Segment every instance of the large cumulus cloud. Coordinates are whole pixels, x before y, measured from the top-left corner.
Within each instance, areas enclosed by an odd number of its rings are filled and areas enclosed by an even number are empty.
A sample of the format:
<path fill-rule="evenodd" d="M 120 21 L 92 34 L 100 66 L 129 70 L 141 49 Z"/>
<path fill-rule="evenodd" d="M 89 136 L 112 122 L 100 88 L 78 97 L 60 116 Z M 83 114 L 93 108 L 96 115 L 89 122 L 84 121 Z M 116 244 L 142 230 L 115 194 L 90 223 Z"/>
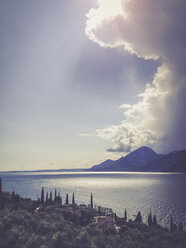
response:
<path fill-rule="evenodd" d="M 108 151 L 127 151 L 132 150 L 142 145 L 148 145 L 156 149 L 160 152 L 167 152 L 172 150 L 181 149 L 186 147 L 186 119 L 185 115 L 186 95 L 186 19 L 185 15 L 186 7 L 186 0 L 137 0 L 125 0 L 109 1 L 99 0 L 99 5 L 97 9 L 91 9 L 87 15 L 86 33 L 89 38 L 103 47 L 112 47 L 123 46 L 126 51 L 144 59 L 160 60 L 161 64 L 153 78 L 152 82 L 147 82 L 145 91 L 138 95 L 138 100 L 136 104 L 132 105 L 125 104 L 119 107 L 123 108 L 125 117 L 121 124 L 114 126 L 110 126 L 96 131 L 96 135 L 112 141 L 113 147 L 108 149 Z M 111 12 L 115 2 L 117 2 L 116 8 Z"/>

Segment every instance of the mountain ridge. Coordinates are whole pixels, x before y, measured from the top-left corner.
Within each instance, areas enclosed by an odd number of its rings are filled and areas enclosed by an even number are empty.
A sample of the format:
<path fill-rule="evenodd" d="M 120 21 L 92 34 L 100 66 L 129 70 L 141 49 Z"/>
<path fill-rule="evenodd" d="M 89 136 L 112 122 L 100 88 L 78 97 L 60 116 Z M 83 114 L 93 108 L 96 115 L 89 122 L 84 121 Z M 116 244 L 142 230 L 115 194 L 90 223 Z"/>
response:
<path fill-rule="evenodd" d="M 90 171 L 122 171 L 145 172 L 186 172 L 186 149 L 181 151 L 176 151 L 166 154 L 158 154 L 152 149 L 148 147 L 144 146 L 143 146 L 128 154 L 124 157 L 122 157 L 117 160 L 111 160 L 109 159 L 97 165 L 95 165 L 88 169 Z"/>

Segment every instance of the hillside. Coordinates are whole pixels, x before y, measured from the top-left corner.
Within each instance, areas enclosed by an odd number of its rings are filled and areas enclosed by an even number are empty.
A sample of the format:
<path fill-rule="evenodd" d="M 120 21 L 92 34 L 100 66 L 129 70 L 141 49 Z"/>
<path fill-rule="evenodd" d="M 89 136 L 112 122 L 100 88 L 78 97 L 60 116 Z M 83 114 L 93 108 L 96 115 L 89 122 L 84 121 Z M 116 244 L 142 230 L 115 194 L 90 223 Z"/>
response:
<path fill-rule="evenodd" d="M 174 152 L 164 155 L 158 154 L 150 148 L 143 146 L 132 152 L 124 157 L 122 157 L 119 159 L 114 161 L 112 160 L 107 160 L 102 163 L 99 164 L 94 166 L 89 169 L 91 171 L 122 171 L 145 172 L 152 172 L 186 172 L 186 150 Z"/>
<path fill-rule="evenodd" d="M 102 207 L 100 210 L 92 209 L 84 205 L 58 204 L 46 205 L 46 201 L 42 204 L 37 201 L 33 201 L 30 199 L 25 199 L 16 194 L 0 191 L 0 248 L 83 248 L 110 248 L 114 247 L 123 248 L 145 248 L 149 247 L 156 248 L 182 248 L 186 247 L 186 234 L 181 223 L 177 227 L 173 221 L 170 227 L 170 231 L 166 228 L 161 227 L 156 220 L 155 214 L 152 220 L 151 213 L 148 217 L 148 224 L 143 224 L 143 218 L 139 212 L 134 220 L 127 220 L 127 211 L 123 217 L 119 217 L 113 213 L 102 212 Z"/>

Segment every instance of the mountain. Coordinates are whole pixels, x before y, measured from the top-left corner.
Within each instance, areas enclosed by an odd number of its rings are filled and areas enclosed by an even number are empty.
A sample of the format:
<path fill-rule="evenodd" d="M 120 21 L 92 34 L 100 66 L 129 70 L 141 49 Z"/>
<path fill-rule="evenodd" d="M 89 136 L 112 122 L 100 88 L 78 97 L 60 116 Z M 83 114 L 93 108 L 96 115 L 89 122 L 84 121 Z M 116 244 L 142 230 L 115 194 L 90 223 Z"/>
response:
<path fill-rule="evenodd" d="M 125 159 L 130 162 L 138 165 L 142 165 L 142 166 L 149 163 L 150 162 L 154 161 L 162 157 L 162 155 L 160 155 L 153 151 L 152 149 L 145 146 L 141 147 L 136 150 L 125 156 Z"/>
<path fill-rule="evenodd" d="M 124 157 L 119 158 L 121 159 L 115 160 L 107 160 L 101 163 L 90 168 L 89 171 L 134 171 L 142 172 L 146 171 L 161 172 L 186 172 L 186 150 L 173 152 L 165 155 L 162 155 L 158 154 L 150 148 L 143 146 L 132 152 Z"/>
<path fill-rule="evenodd" d="M 173 152 L 163 156 L 161 159 L 154 161 L 153 161 L 144 168 L 144 170 L 148 171 L 159 172 L 186 172 L 186 150 L 182 150 L 182 151 Z"/>

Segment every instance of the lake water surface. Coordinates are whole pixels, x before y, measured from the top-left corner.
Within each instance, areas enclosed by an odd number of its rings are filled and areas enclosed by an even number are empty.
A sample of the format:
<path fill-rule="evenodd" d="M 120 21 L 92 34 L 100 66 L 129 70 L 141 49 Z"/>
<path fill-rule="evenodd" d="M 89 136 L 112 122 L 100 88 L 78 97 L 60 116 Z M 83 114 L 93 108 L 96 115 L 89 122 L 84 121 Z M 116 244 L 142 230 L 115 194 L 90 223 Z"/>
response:
<path fill-rule="evenodd" d="M 134 215 L 140 210 L 142 214 L 144 222 L 145 222 L 150 211 L 157 216 L 158 223 L 164 226 L 169 226 L 170 220 L 170 216 L 172 215 L 177 225 L 181 220 L 186 229 L 186 174 L 162 173 L 113 173 L 107 172 L 101 173 L 89 172 L 91 173 L 78 172 L 74 173 L 70 172 L 61 173 L 53 172 L 23 172 L 15 173 L 0 173 L 3 183 L 3 189 L 10 192 L 14 189 L 14 191 L 24 197 L 28 197 L 33 199 L 37 199 L 37 196 L 40 196 L 41 188 L 44 187 L 46 191 L 54 191 L 56 187 L 61 194 L 64 202 L 66 193 L 69 193 L 70 201 L 73 191 L 75 194 L 75 199 L 78 204 L 81 203 L 90 204 L 90 194 L 93 192 L 94 204 L 112 208 L 119 216 L 123 216 L 125 207 L 127 210 L 128 218 L 134 219 Z"/>

